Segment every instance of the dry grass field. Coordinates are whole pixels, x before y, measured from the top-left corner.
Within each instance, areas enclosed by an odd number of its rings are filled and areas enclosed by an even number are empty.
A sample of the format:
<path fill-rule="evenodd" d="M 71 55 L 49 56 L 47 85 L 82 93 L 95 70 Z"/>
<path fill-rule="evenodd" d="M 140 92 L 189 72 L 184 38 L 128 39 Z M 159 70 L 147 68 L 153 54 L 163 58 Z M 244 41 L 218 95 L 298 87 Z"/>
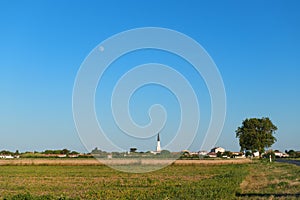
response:
<path fill-rule="evenodd" d="M 142 160 L 128 159 L 121 159 L 103 160 L 103 162 L 99 161 L 95 159 L 70 159 L 66 158 L 58 159 L 59 158 L 53 159 L 42 159 L 35 158 L 31 159 L 0 159 L 0 165 L 67 165 L 71 166 L 82 165 L 102 165 L 104 164 L 117 165 L 134 164 L 138 162 L 139 163 L 145 165 L 162 165 L 174 162 L 172 160 L 160 159 L 162 160 L 154 159 L 146 159 Z M 221 164 L 240 164 L 249 163 L 252 161 L 248 159 L 217 159 L 215 160 L 177 160 L 173 163 L 179 165 L 202 164 L 214 164 L 212 165 Z"/>

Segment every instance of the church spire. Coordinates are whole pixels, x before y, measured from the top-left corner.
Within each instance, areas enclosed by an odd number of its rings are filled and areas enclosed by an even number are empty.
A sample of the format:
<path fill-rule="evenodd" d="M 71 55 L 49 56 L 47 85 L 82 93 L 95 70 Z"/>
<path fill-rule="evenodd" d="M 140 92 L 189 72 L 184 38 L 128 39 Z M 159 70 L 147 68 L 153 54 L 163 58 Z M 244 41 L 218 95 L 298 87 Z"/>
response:
<path fill-rule="evenodd" d="M 157 143 L 156 152 L 159 153 L 161 152 L 160 140 L 159 133 L 158 134 L 157 139 Z"/>

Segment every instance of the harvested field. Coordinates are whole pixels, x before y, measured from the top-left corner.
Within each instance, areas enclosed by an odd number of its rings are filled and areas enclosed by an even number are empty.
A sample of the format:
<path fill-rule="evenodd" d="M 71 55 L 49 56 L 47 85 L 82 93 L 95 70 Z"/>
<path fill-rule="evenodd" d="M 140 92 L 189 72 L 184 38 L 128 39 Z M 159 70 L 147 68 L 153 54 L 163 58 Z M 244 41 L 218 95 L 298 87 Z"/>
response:
<path fill-rule="evenodd" d="M 253 161 L 249 159 L 221 159 L 219 160 L 176 160 L 175 163 L 176 164 L 180 165 L 197 164 L 209 165 L 209 164 L 213 165 L 224 164 L 241 164 L 250 163 Z"/>
<path fill-rule="evenodd" d="M 0 165 L 63 165 L 70 166 L 75 165 L 73 166 L 80 165 L 101 165 L 105 164 L 114 165 L 139 164 L 146 165 L 161 165 L 172 164 L 173 160 L 164 160 L 144 159 L 140 160 L 134 159 L 119 159 L 105 160 L 99 161 L 95 159 L 42 159 L 38 159 L 33 159 L 0 159 Z M 205 165 L 214 164 L 238 164 L 249 163 L 252 161 L 248 159 L 222 159 L 218 160 L 177 160 L 173 163 L 176 165 L 180 165 L 201 164 Z"/>

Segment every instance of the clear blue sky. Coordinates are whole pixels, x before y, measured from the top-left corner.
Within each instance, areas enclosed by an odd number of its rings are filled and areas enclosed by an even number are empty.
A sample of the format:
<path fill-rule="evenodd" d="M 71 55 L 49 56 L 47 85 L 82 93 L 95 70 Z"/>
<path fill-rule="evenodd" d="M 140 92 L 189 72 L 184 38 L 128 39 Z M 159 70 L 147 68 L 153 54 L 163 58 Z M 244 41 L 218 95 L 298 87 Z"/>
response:
<path fill-rule="evenodd" d="M 299 126 L 300 100 L 300 4 L 298 0 L 282 1 L 177 1 L 76 1 L 14 1 L 2 0 L 0 4 L 0 88 L 1 92 L 0 105 L 0 149 L 17 150 L 24 151 L 65 148 L 81 151 L 85 150 L 76 132 L 72 116 L 72 91 L 77 72 L 84 59 L 93 48 L 108 37 L 128 29 L 151 26 L 168 28 L 179 31 L 193 38 L 202 45 L 214 60 L 223 78 L 227 95 L 227 116 L 223 132 L 217 144 L 231 150 L 239 150 L 238 140 L 234 137 L 236 128 L 241 125 L 242 120 L 248 117 L 270 117 L 274 124 L 278 126 L 277 136 L 278 141 L 273 148 L 282 150 L 289 149 L 300 149 L 300 130 Z M 209 119 L 209 106 L 208 95 L 203 95 L 201 109 L 205 112 L 201 117 L 205 124 Z M 134 98 L 147 105 L 153 103 L 142 93 L 137 93 Z M 196 151 L 201 147 L 201 137 L 197 137 L 190 149 Z M 161 97 L 162 88 L 156 88 L 156 92 L 152 97 Z M 154 147 L 153 143 L 147 143 L 142 151 Z M 147 56 L 141 54 L 139 60 L 149 61 Z M 167 99 L 161 101 L 173 102 L 173 97 L 169 95 Z M 143 114 L 136 111 L 137 121 Z M 163 135 L 167 138 L 170 133 L 166 131 Z M 101 99 L 97 96 L 98 101 L 101 107 Z M 175 125 L 166 130 L 172 131 Z M 99 120 L 102 112 L 98 112 Z M 158 51 L 150 54 L 157 55 Z M 175 122 L 179 119 L 174 117 Z"/>

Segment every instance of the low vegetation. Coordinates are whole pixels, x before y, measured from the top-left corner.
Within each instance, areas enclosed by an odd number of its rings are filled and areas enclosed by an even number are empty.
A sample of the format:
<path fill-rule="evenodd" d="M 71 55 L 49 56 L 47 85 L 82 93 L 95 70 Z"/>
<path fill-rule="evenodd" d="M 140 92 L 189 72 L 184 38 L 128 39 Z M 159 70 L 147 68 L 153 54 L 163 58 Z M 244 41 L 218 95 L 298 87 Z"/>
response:
<path fill-rule="evenodd" d="M 292 164 L 277 163 L 259 162 L 255 162 L 249 169 L 249 174 L 242 183 L 241 186 L 242 194 L 238 194 L 244 199 L 300 199 L 300 167 Z"/>
<path fill-rule="evenodd" d="M 2 198 L 9 199 L 13 199 L 17 196 L 29 197 L 33 199 L 45 198 L 50 199 L 68 198 L 91 199 L 202 199 L 229 199 L 235 197 L 235 193 L 239 190 L 239 186 L 247 174 L 248 165 L 213 165 L 209 167 L 202 165 L 188 165 L 184 166 L 178 165 L 173 165 L 155 172 L 143 174 L 137 174 L 123 173 L 104 166 L 30 166 L 1 166 L 0 175 L 0 193 Z"/>
<path fill-rule="evenodd" d="M 29 165 L 21 166 L 0 166 L 0 199 L 41 199 L 147 199 L 297 199 L 300 191 L 300 170 L 299 166 L 280 163 L 270 163 L 258 161 L 251 164 L 202 165 L 172 165 L 155 172 L 139 174 L 126 173 L 117 171 L 105 166 L 46 166 Z"/>

